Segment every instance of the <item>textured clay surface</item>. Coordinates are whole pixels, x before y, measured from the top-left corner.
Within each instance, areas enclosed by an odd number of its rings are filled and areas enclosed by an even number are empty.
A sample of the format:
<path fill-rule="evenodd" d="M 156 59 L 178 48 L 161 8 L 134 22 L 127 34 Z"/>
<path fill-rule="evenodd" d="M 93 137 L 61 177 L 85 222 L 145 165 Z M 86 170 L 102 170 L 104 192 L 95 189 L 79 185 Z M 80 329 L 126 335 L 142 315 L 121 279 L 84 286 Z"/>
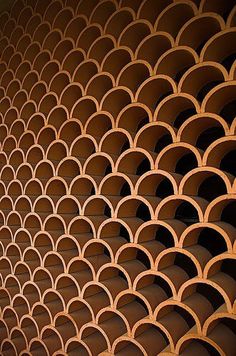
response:
<path fill-rule="evenodd" d="M 110 356 L 169 356 L 173 355 L 192 356 L 236 355 L 236 178 L 236 6 L 233 0 L 17 0 L 10 11 L 0 15 L 0 300 L 0 348 L 2 356 Z"/>

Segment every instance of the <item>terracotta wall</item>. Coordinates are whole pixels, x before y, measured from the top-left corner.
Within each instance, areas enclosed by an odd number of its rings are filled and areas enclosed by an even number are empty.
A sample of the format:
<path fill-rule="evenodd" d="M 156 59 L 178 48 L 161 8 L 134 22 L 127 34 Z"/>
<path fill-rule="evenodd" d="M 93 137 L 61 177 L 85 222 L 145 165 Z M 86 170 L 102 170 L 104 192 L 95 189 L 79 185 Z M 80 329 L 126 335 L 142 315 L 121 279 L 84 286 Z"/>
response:
<path fill-rule="evenodd" d="M 236 7 L 235 0 L 16 0 L 11 11 L 0 15 L 0 121 L 0 221 L 0 355 L 69 356 L 106 355 L 129 356 L 179 355 L 183 356 L 236 355 L 236 178 Z"/>

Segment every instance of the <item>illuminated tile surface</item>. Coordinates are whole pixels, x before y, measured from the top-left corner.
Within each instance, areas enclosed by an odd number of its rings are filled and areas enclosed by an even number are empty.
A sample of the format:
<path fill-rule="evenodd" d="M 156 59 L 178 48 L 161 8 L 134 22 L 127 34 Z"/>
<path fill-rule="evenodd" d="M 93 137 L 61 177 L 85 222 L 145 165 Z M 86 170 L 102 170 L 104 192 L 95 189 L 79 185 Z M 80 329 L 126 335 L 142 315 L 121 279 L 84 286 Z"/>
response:
<path fill-rule="evenodd" d="M 236 355 L 236 242 L 236 8 L 234 0 L 79 0 L 16 0 L 10 13 L 2 13 L 0 17 L 0 192 L 0 348 L 2 356 L 66 356 L 109 356 L 155 356 Z"/>

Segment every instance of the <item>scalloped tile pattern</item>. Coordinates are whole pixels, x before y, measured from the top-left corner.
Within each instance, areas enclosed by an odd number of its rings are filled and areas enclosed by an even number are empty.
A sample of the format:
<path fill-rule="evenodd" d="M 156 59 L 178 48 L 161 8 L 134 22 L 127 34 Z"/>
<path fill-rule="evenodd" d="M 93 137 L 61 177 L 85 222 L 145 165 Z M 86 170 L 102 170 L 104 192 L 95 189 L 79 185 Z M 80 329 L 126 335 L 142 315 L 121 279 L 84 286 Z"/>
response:
<path fill-rule="evenodd" d="M 236 241 L 236 17 L 235 0 L 51 0 L 16 0 L 10 12 L 0 15 L 0 192 L 0 348 L 2 356 L 96 356 L 215 355 L 235 356 L 236 352 Z"/>

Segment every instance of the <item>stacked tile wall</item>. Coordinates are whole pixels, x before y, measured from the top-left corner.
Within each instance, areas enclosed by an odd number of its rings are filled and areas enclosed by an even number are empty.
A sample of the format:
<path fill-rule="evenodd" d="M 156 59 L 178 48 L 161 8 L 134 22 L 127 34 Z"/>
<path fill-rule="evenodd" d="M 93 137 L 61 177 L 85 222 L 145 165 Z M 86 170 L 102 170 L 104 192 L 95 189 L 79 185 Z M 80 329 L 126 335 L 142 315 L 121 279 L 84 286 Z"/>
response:
<path fill-rule="evenodd" d="M 84 356 L 111 355 L 124 356 L 155 355 L 172 356 L 219 355 L 234 356 L 236 352 L 236 142 L 236 8 L 234 0 L 37 0 L 16 0 L 11 11 L 0 15 L 0 259 L 0 355 L 41 356 Z"/>

